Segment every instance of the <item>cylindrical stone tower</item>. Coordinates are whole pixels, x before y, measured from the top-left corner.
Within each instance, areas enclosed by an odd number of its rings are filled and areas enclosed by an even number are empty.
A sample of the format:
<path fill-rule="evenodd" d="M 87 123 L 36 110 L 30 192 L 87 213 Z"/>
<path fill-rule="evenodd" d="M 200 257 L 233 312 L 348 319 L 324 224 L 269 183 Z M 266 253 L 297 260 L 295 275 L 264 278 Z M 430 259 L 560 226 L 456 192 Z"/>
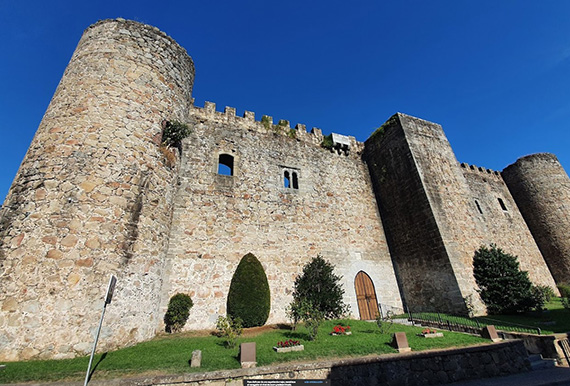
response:
<path fill-rule="evenodd" d="M 502 175 L 542 253 L 554 278 L 557 283 L 570 283 L 570 179 L 554 154 L 540 153 L 520 158 L 513 164 L 504 169 Z"/>
<path fill-rule="evenodd" d="M 2 208 L 0 222 L 0 361 L 40 358 L 64 358 L 90 352 L 99 319 L 106 285 L 111 274 L 119 277 L 112 304 L 108 308 L 99 344 L 103 350 L 147 339 L 154 335 L 162 317 L 157 315 L 164 258 L 170 227 L 176 170 L 168 166 L 159 147 L 163 120 L 185 120 L 190 109 L 194 70 L 193 62 L 184 49 L 164 33 L 153 27 L 135 22 L 119 19 L 101 21 L 86 29 L 76 49 L 25 157 Z"/>

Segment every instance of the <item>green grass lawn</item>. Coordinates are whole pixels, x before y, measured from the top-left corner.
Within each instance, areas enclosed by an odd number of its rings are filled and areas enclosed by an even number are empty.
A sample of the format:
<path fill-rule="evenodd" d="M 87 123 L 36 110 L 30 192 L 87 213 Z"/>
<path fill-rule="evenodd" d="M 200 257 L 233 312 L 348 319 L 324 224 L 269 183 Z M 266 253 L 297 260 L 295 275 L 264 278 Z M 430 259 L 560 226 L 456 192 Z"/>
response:
<path fill-rule="evenodd" d="M 508 315 L 493 315 L 471 318 L 430 312 L 414 313 L 414 319 L 435 321 L 440 320 L 445 324 L 448 319 L 452 323 L 470 326 L 479 327 L 487 325 L 494 325 L 497 330 L 501 330 L 526 333 L 537 334 L 536 328 L 540 328 L 542 335 L 557 333 L 563 333 L 570 332 L 570 312 L 563 307 L 559 298 L 555 298 L 545 306 L 547 310 L 541 311 L 533 311 Z M 408 317 L 403 315 L 402 317 Z"/>
<path fill-rule="evenodd" d="M 388 334 L 381 334 L 375 323 L 355 320 L 343 321 L 351 325 L 352 335 L 340 336 L 331 336 L 332 327 L 339 321 L 327 321 L 320 328 L 316 341 L 307 341 L 307 331 L 301 326 L 296 331 L 286 327 L 266 329 L 258 332 L 246 331 L 237 343 L 256 341 L 258 367 L 281 362 L 390 353 L 397 353 L 390 345 L 393 332 L 406 332 L 410 346 L 413 351 L 451 347 L 459 347 L 489 342 L 475 336 L 444 331 L 444 338 L 427 339 L 417 336 L 421 328 L 394 324 Z M 132 375 L 151 374 L 171 374 L 208 371 L 239 368 L 238 348 L 228 349 L 224 347 L 222 338 L 207 334 L 193 332 L 162 336 L 135 346 L 94 356 L 93 365 L 95 369 L 92 380 Z M 9 362 L 4 370 L 0 370 L 0 383 L 7 383 L 37 381 L 80 380 L 84 379 L 89 357 L 83 357 L 67 360 Z M 276 353 L 273 349 L 277 342 L 287 339 L 300 340 L 305 347 L 304 352 Z M 197 349 L 202 350 L 202 368 L 190 368 L 189 363 L 192 351 Z"/>
<path fill-rule="evenodd" d="M 494 321 L 502 321 L 508 323 L 513 323 L 526 325 L 540 328 L 542 334 L 563 333 L 570 332 L 570 312 L 563 307 L 559 298 L 553 298 L 552 301 L 545 305 L 547 311 L 539 312 L 530 312 L 512 315 L 492 315 L 488 317 L 481 317 L 479 319 L 490 324 L 499 324 Z"/>

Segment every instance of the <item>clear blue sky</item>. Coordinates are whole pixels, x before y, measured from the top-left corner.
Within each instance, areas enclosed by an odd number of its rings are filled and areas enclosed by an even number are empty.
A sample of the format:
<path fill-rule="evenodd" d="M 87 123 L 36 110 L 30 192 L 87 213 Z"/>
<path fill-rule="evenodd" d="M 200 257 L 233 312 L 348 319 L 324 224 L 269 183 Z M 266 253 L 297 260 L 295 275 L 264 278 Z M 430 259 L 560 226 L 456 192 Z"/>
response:
<path fill-rule="evenodd" d="M 225 1 L 42 1 L 0 0 L 0 131 L 0 201 L 5 196 L 83 30 L 97 20 L 120 17 L 154 25 L 174 38 L 192 56 L 196 66 L 196 76 L 193 94 L 199 107 L 206 101 L 216 102 L 220 111 L 225 106 L 236 107 L 240 115 L 246 110 L 254 111 L 258 119 L 264 114 L 322 129 L 325 134 L 333 132 L 354 136 L 362 141 L 395 112 L 401 112 L 442 124 L 459 161 L 501 170 L 521 156 L 537 152 L 553 152 L 568 172 L 570 165 L 570 1 L 479 0 L 475 1 L 439 0 L 397 1 Z"/>

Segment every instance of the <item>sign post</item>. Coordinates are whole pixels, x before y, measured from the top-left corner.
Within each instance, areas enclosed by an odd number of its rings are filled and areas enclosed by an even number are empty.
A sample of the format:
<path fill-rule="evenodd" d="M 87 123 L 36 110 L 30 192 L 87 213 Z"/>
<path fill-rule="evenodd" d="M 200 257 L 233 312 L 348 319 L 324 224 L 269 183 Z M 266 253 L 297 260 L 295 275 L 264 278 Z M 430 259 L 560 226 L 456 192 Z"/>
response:
<path fill-rule="evenodd" d="M 107 289 L 107 290 L 100 320 L 90 358 L 86 375 L 84 383 L 84 386 L 87 386 L 89 379 L 90 372 L 94 355 L 99 337 L 106 308 L 107 305 L 111 303 L 112 298 L 114 291 L 117 279 L 114 275 L 111 275 Z"/>

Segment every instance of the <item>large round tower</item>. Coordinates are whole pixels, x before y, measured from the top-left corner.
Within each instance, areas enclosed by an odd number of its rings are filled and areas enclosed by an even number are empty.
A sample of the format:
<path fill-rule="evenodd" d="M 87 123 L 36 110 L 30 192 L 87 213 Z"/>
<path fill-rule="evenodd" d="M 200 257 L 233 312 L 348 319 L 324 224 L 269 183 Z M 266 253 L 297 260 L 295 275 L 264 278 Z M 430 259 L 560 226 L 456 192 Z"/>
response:
<path fill-rule="evenodd" d="M 40 358 L 63 358 L 88 353 L 93 343 L 93 334 L 98 325 L 105 288 L 110 274 L 116 274 L 118 281 L 113 302 L 108 308 L 100 341 L 101 348 L 106 349 L 151 338 L 160 322 L 157 318 L 163 263 L 170 225 L 173 193 L 176 171 L 167 166 L 159 149 L 163 120 L 185 120 L 190 109 L 194 70 L 193 62 L 184 49 L 164 33 L 153 27 L 135 22 L 119 19 L 100 21 L 85 30 L 24 159 L 7 197 L 0 218 L 0 361 Z"/>
<path fill-rule="evenodd" d="M 554 278 L 557 283 L 568 283 L 570 279 L 570 221 L 570 179 L 554 154 L 540 153 L 520 158 L 502 172 L 503 177 L 542 253 Z"/>

